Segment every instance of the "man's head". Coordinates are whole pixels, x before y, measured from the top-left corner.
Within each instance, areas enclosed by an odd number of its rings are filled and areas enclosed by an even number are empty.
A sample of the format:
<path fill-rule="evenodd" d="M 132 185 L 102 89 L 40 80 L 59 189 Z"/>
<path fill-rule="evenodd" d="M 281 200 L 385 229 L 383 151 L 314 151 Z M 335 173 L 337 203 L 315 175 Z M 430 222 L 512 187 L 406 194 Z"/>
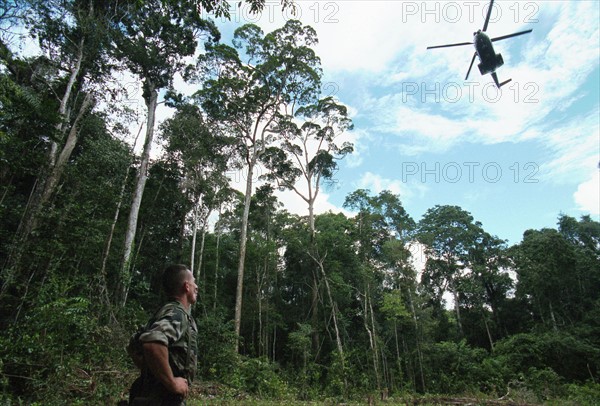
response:
<path fill-rule="evenodd" d="M 162 277 L 163 289 L 168 297 L 178 299 L 184 304 L 188 305 L 196 302 L 198 289 L 192 273 L 187 266 L 180 264 L 168 266 L 164 271 Z"/>

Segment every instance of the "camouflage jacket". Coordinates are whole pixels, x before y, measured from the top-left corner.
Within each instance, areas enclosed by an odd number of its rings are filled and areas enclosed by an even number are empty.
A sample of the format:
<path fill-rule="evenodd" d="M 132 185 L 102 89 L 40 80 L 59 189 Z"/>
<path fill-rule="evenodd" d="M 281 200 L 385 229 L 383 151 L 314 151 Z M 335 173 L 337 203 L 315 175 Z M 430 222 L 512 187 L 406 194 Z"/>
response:
<path fill-rule="evenodd" d="M 197 327 L 195 322 L 190 313 L 177 301 L 172 301 L 164 305 L 154 317 L 152 322 L 140 336 L 139 339 L 142 343 L 149 342 L 157 342 L 163 344 L 169 348 L 169 363 L 175 377 L 186 377 L 190 383 L 193 381 L 197 367 Z"/>

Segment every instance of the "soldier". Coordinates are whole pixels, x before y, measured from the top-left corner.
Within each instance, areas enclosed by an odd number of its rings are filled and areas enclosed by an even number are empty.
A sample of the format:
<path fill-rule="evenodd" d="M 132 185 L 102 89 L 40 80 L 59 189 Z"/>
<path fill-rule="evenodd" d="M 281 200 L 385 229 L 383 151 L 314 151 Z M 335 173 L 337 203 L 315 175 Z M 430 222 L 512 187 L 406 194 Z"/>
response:
<path fill-rule="evenodd" d="M 164 305 L 150 321 L 143 332 L 138 336 L 143 348 L 143 360 L 141 370 L 141 375 L 133 384 L 130 391 L 130 405 L 143 406 L 183 406 L 196 370 L 197 354 L 197 328 L 195 322 L 190 313 L 190 308 L 197 300 L 198 287 L 190 270 L 184 265 L 171 265 L 164 270 L 162 278 L 163 288 L 170 301 Z"/>

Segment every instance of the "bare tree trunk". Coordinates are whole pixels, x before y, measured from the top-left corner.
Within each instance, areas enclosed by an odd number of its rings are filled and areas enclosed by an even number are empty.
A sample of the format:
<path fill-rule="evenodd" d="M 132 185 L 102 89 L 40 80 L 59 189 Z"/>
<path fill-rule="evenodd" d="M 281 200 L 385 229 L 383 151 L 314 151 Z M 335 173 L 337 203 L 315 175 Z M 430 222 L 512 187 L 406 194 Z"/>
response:
<path fill-rule="evenodd" d="M 259 357 L 262 356 L 263 346 L 263 335 L 262 304 L 262 287 L 263 279 L 260 274 L 260 269 L 257 269 L 256 272 L 257 292 L 256 290 L 258 305 L 258 321 L 259 325 L 258 340 L 258 353 Z"/>
<path fill-rule="evenodd" d="M 332 313 L 334 328 L 336 335 L 336 344 L 338 352 L 342 365 L 342 371 L 343 369 L 345 387 L 347 387 L 347 382 L 345 374 L 345 361 L 343 348 L 340 331 L 338 326 L 337 315 L 337 306 L 336 306 L 332 296 L 330 287 L 323 265 L 326 255 L 322 258 L 318 259 L 310 253 L 309 254 L 318 265 L 322 275 L 325 285 Z"/>
<path fill-rule="evenodd" d="M 409 287 L 408 293 L 411 310 L 413 316 L 413 320 L 415 327 L 415 335 L 417 351 L 422 388 L 423 392 L 426 392 L 423 366 L 423 359 L 420 342 L 421 342 L 419 336 L 420 336 L 419 332 L 418 321 L 414 305 L 412 298 L 412 295 Z"/>
<path fill-rule="evenodd" d="M 453 293 L 456 317 L 457 319 L 457 323 L 459 328 L 459 332 L 462 338 L 463 336 L 464 338 L 464 332 L 461 319 L 460 310 L 459 299 L 459 295 L 457 290 L 453 289 Z"/>
<path fill-rule="evenodd" d="M 7 262 L 7 267 L 12 269 L 7 270 L 8 275 L 3 275 L 4 283 L 1 290 L 0 296 L 5 292 L 14 279 L 15 275 L 19 273 L 21 258 L 27 237 L 38 227 L 39 217 L 43 205 L 47 203 L 55 192 L 60 179 L 78 139 L 81 122 L 85 114 L 90 107 L 93 100 L 92 96 L 88 93 L 85 97 L 77 116 L 73 124 L 70 129 L 66 142 L 57 159 L 53 156 L 50 157 L 51 163 L 49 167 L 49 173 L 44 181 L 36 183 L 32 191 L 27 207 L 15 236 L 16 248 L 10 252 Z"/>
<path fill-rule="evenodd" d="M 371 325 L 371 329 L 373 336 L 373 342 L 374 362 L 374 366 L 376 375 L 377 383 L 377 389 L 381 391 L 381 382 L 379 360 L 379 353 L 377 339 L 377 335 L 375 323 L 374 318 L 374 314 L 372 302 L 369 298 L 368 303 L 370 311 Z M 369 286 L 366 288 L 369 289 Z M 382 361 L 383 363 L 383 358 Z"/>
<path fill-rule="evenodd" d="M 311 319 L 312 331 L 311 333 L 312 349 L 315 354 L 318 354 L 320 340 L 318 328 L 318 314 L 319 292 L 318 293 L 319 285 L 317 272 L 313 271 L 312 295 L 311 308 Z"/>
<path fill-rule="evenodd" d="M 86 94 L 77 116 L 68 134 L 66 142 L 56 160 L 55 164 L 52 168 L 44 186 L 39 205 L 40 208 L 42 206 L 48 201 L 55 190 L 58 183 L 63 172 L 67 162 L 70 157 L 78 139 L 81 120 L 91 105 L 93 100 L 93 99 L 90 93 Z M 33 228 L 35 228 L 35 224 L 34 222 Z"/>
<path fill-rule="evenodd" d="M 102 263 L 100 272 L 101 284 L 101 289 L 100 296 L 108 310 L 112 321 L 117 321 L 113 313 L 112 313 L 110 297 L 109 296 L 108 281 L 106 267 L 112 244 L 112 240 L 114 236 L 114 233 L 119 216 L 129 175 L 129 168 L 127 168 L 121 187 L 118 200 L 106 245 L 103 254 Z"/>
<path fill-rule="evenodd" d="M 558 328 L 555 316 L 551 302 L 549 302 L 549 310 L 552 323 L 553 330 L 556 332 L 558 332 Z"/>
<path fill-rule="evenodd" d="M 375 374 L 376 379 L 377 389 L 380 390 L 381 386 L 379 369 L 378 360 L 378 354 L 375 333 L 374 329 L 374 325 L 371 321 L 371 327 L 369 326 L 369 322 L 373 315 L 369 315 L 372 310 L 369 301 L 369 295 L 368 293 L 369 287 L 367 284 L 364 297 L 363 310 L 364 315 L 363 319 L 363 323 L 364 327 L 367 332 L 369 339 L 370 348 L 373 355 L 373 366 Z"/>
<path fill-rule="evenodd" d="M 318 327 L 318 317 L 319 289 L 319 282 L 318 273 L 313 271 L 312 295 L 311 310 L 311 316 L 312 332 L 311 336 L 312 342 L 312 350 L 317 355 L 320 342 Z M 315 226 L 313 200 L 309 195 L 308 204 L 309 217 L 308 215 L 310 234 L 310 241 L 314 246 Z"/>
<path fill-rule="evenodd" d="M 221 235 L 219 231 L 216 231 L 217 235 L 216 246 L 216 251 L 215 255 L 216 257 L 215 261 L 214 284 L 214 294 L 213 311 L 216 311 L 217 300 L 218 294 L 218 276 L 219 266 L 220 252 L 219 254 L 220 239 Z"/>
<path fill-rule="evenodd" d="M 254 156 L 249 163 L 246 184 L 246 192 L 244 202 L 244 207 L 240 239 L 240 247 L 238 267 L 238 272 L 236 292 L 235 315 L 234 326 L 235 324 L 235 333 L 237 337 L 234 348 L 236 353 L 239 352 L 239 341 L 241 326 L 241 320 L 243 292 L 243 285 L 245 258 L 247 241 L 247 231 L 250 205 L 251 201 L 253 180 L 252 178 L 253 174 L 254 166 L 256 162 L 256 156 Z"/>
<path fill-rule="evenodd" d="M 65 91 L 61 99 L 58 112 L 61 119 L 61 122 L 56 125 L 56 129 L 63 134 L 66 130 L 66 125 L 68 120 L 67 109 L 68 103 L 70 99 L 73 88 L 81 69 L 81 65 L 83 60 L 83 54 L 84 38 L 82 37 L 79 42 L 77 59 L 69 77 Z M 58 149 L 58 143 L 54 141 L 51 144 L 49 159 L 50 167 L 55 166 Z"/>
<path fill-rule="evenodd" d="M 198 206 L 199 206 L 198 202 L 195 202 L 194 207 L 193 217 L 192 236 L 191 250 L 190 261 L 190 270 L 194 276 L 197 281 L 199 280 L 199 276 L 198 272 L 194 272 L 195 270 L 194 265 L 195 267 L 195 251 L 197 235 L 198 223 Z"/>
<path fill-rule="evenodd" d="M 151 150 L 154 132 L 155 114 L 157 105 L 158 93 L 153 84 L 149 83 L 146 90 L 148 94 L 145 100 L 148 112 L 146 131 L 146 136 L 135 188 L 127 227 L 121 272 L 119 292 L 119 304 L 122 308 L 126 304 L 128 287 L 131 279 L 130 270 L 132 250 L 135 239 L 139 211 L 146 181 L 148 176 L 147 172 L 149 164 Z"/>
<path fill-rule="evenodd" d="M 402 382 L 403 378 L 402 365 L 401 357 L 399 347 L 398 333 L 397 322 L 395 318 L 394 321 L 394 335 L 395 339 L 396 355 L 396 359 L 399 377 L 399 381 Z"/>
<path fill-rule="evenodd" d="M 15 278 L 15 274 L 19 272 L 19 265 L 26 239 L 36 227 L 39 214 L 42 206 L 45 202 L 42 201 L 42 195 L 47 183 L 43 173 L 39 175 L 31 194 L 30 200 L 14 237 L 15 247 L 9 254 L 6 263 L 6 268 L 9 268 L 9 275 L 3 275 L 2 295 Z M 68 81 L 64 92 L 60 102 L 58 113 L 61 121 L 55 126 L 59 134 L 64 134 L 66 130 L 68 122 L 67 108 L 72 92 L 73 88 L 81 69 L 81 65 L 84 58 L 83 52 L 84 42 L 83 36 L 79 42 L 78 47 L 77 58 L 73 67 L 70 72 Z M 52 171 L 55 165 L 58 148 L 58 143 L 52 139 L 48 159 L 48 170 Z M 94 9 L 90 9 L 91 14 Z"/>
<path fill-rule="evenodd" d="M 198 257 L 197 265 L 198 275 L 197 280 L 203 280 L 202 287 L 204 295 L 206 294 L 206 272 L 202 273 L 203 257 L 204 257 L 205 243 L 207 231 L 208 223 L 208 219 L 212 211 L 213 210 L 208 210 L 206 214 L 202 219 L 202 225 L 201 229 L 202 235 L 200 245 L 200 251 Z"/>
<path fill-rule="evenodd" d="M 483 317 L 483 319 L 487 334 L 490 344 L 490 349 L 492 353 L 494 350 L 494 344 L 493 340 L 487 319 L 484 309 L 482 309 Z"/>
<path fill-rule="evenodd" d="M 200 249 L 198 257 L 197 270 L 198 276 L 197 280 L 202 280 L 205 282 L 206 278 L 206 273 L 203 274 L 202 271 L 203 258 L 205 245 L 206 233 L 207 233 L 206 228 L 206 224 L 203 224 L 201 231 L 202 234 L 200 244 Z M 202 284 L 203 288 L 203 292 L 205 289 L 205 283 L 204 283 Z M 201 278 L 202 275 L 204 275 L 204 278 Z"/>
<path fill-rule="evenodd" d="M 47 178 L 43 182 L 36 184 L 41 189 L 34 194 L 34 200 L 31 211 L 27 217 L 20 238 L 25 239 L 37 226 L 39 211 L 53 193 L 63 170 L 64 165 L 69 157 L 76 143 L 79 129 L 78 126 L 82 116 L 92 102 L 91 95 L 87 94 L 81 107 L 76 121 L 71 128 L 68 139 L 59 156 L 58 153 L 58 142 L 53 140 L 50 145 L 50 150 L 48 156 L 48 167 L 50 172 Z M 68 82 L 60 102 L 58 113 L 61 121 L 55 126 L 58 133 L 63 137 L 66 131 L 69 119 L 67 112 L 67 108 L 72 92 L 73 88 L 81 69 L 81 65 L 84 57 L 83 54 L 84 38 L 81 38 L 78 48 L 77 59 L 73 68 L 70 73 Z M 62 164 L 59 162 L 62 158 Z"/>

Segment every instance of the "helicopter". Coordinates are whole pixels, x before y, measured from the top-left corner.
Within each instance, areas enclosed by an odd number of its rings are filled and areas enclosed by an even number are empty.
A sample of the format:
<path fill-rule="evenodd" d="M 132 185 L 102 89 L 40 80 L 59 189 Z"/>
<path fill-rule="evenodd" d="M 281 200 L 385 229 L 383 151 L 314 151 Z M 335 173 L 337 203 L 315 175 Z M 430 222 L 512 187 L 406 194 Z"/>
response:
<path fill-rule="evenodd" d="M 493 47 L 493 42 L 502 40 L 530 33 L 532 29 L 518 32 L 494 38 L 490 38 L 486 33 L 492 10 L 494 1 L 491 0 L 483 28 L 473 33 L 474 38 L 473 42 L 465 42 L 452 44 L 432 46 L 426 48 L 429 49 L 442 48 L 469 45 L 475 45 L 475 51 L 465 78 L 467 80 L 476 57 L 479 57 L 480 62 L 478 65 L 479 70 L 482 75 L 490 73 L 497 87 L 499 88 L 508 83 L 513 79 L 509 79 L 500 83 L 495 71 L 505 63 L 500 53 L 496 54 Z"/>

